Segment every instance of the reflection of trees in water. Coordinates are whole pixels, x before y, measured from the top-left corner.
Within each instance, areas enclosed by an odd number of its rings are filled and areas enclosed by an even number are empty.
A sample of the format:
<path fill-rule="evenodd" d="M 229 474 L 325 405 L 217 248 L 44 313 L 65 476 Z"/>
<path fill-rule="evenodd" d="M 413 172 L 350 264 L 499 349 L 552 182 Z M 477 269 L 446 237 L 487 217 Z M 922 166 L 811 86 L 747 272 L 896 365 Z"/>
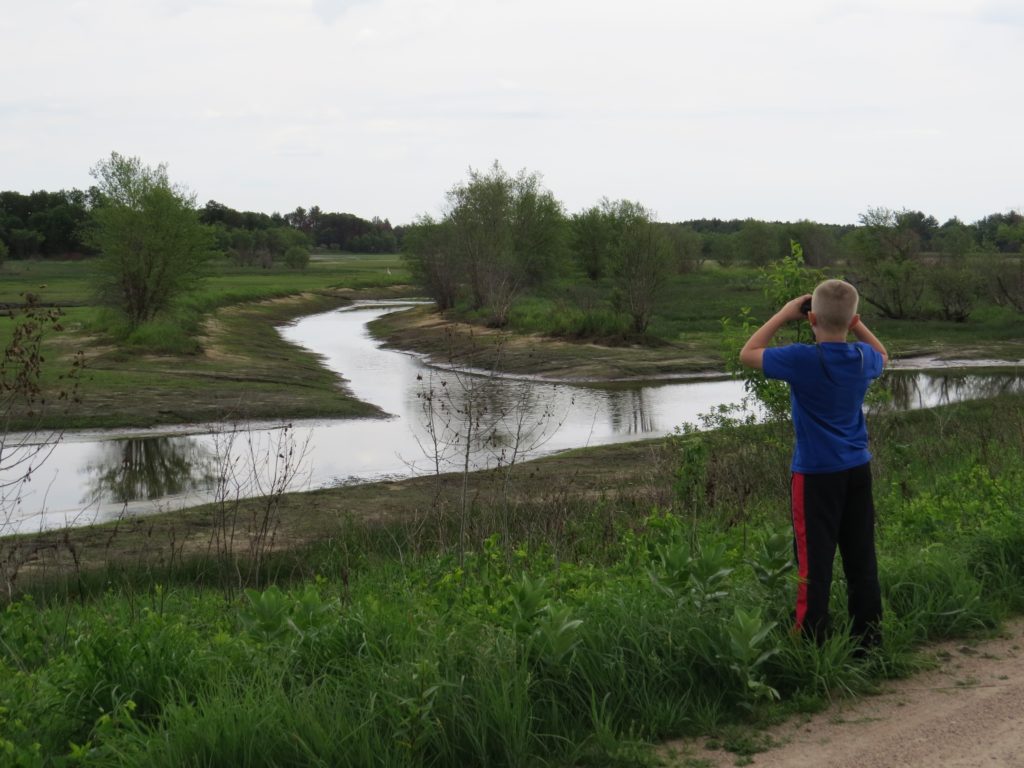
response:
<path fill-rule="evenodd" d="M 654 431 L 656 427 L 645 393 L 645 388 L 639 388 L 609 393 L 608 403 L 611 424 L 615 433 L 642 434 Z"/>
<path fill-rule="evenodd" d="M 886 377 L 885 386 L 892 396 L 892 408 L 899 410 L 916 409 L 970 400 L 992 398 L 1000 395 L 1024 391 L 1024 376 L 1015 374 L 926 373 L 906 374 L 897 373 Z"/>
<path fill-rule="evenodd" d="M 101 458 L 86 465 L 84 471 L 88 474 L 87 499 L 93 501 L 102 499 L 120 503 L 144 499 L 148 500 L 181 493 L 209 486 L 214 480 L 214 459 L 191 437 L 156 437 L 139 439 L 128 439 L 105 444 Z"/>
<path fill-rule="evenodd" d="M 420 376 L 417 394 L 421 417 L 415 438 L 424 454 L 438 472 L 454 469 L 513 464 L 541 447 L 551 439 L 561 426 L 575 401 L 574 397 L 560 398 L 558 386 L 526 381 L 509 381 L 496 376 L 482 376 L 456 371 L 430 371 L 424 376 Z"/>
<path fill-rule="evenodd" d="M 521 451 L 531 446 L 546 434 L 557 419 L 554 406 L 555 397 L 544 397 L 543 390 L 547 388 L 530 382 L 510 382 L 486 391 L 488 398 L 483 404 L 482 414 L 491 416 L 486 428 L 477 435 L 480 447 L 492 450 L 506 451 L 510 449 Z"/>

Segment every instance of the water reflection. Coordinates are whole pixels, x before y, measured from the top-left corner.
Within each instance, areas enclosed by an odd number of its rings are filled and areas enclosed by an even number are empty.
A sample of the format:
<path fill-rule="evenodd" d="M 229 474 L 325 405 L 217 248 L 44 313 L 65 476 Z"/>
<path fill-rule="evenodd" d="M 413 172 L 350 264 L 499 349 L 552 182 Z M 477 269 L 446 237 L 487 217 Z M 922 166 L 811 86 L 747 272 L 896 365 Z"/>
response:
<path fill-rule="evenodd" d="M 1005 394 L 1024 392 L 1024 374 L 1001 372 L 995 372 L 982 374 L 976 373 L 944 371 L 940 373 L 917 373 L 913 374 L 895 373 L 884 377 L 884 387 L 891 396 L 890 408 L 898 410 L 909 410 L 939 406 L 969 400 L 993 398 Z"/>
<path fill-rule="evenodd" d="M 139 500 L 152 500 L 208 488 L 214 481 L 214 458 L 194 437 L 148 437 L 98 443 L 97 456 L 80 470 L 86 475 L 84 496 L 80 503 L 87 505 L 99 502 L 122 503 Z"/>
<path fill-rule="evenodd" d="M 634 435 L 654 432 L 658 429 L 654 416 L 652 404 L 648 389 L 641 388 L 609 393 L 608 406 L 610 422 L 614 431 Z"/>
<path fill-rule="evenodd" d="M 476 469 L 507 465 L 539 450 L 564 426 L 569 410 L 575 406 L 576 397 L 564 387 L 527 381 L 512 381 L 496 376 L 471 375 L 463 372 L 424 369 L 416 374 L 415 407 L 403 411 L 404 429 L 410 433 L 418 447 L 420 456 L 403 455 L 411 469 L 424 468 L 420 459 L 426 459 L 427 471 L 449 471 L 466 466 Z"/>

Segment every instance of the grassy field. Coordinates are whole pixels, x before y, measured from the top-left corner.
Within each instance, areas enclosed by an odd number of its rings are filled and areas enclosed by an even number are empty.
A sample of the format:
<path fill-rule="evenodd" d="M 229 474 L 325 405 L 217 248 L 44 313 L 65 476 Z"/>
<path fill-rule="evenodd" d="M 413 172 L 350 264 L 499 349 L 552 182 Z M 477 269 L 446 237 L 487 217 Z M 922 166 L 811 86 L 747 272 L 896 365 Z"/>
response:
<path fill-rule="evenodd" d="M 787 426 L 730 426 L 702 435 L 574 452 L 520 466 L 510 486 L 495 472 L 470 476 L 468 497 L 457 475 L 288 496 L 275 509 L 281 535 L 266 543 L 254 570 L 250 545 L 267 500 L 244 501 L 236 511 L 236 549 L 222 548 L 225 508 L 216 504 L 177 516 L 4 542 L 6 604 L 0 616 L 0 752 L 11 765 L 156 766 L 656 765 L 652 744 L 680 735 L 713 734 L 743 762 L 758 748 L 757 725 L 818 708 L 837 697 L 869 692 L 881 678 L 906 675 L 919 667 L 921 642 L 990 633 L 1006 615 L 1024 610 L 1024 460 L 1020 452 L 1024 398 L 1017 396 L 920 412 L 873 415 L 880 563 L 885 603 L 885 647 L 865 663 L 856 661 L 842 631 L 820 649 L 787 633 L 795 587 L 787 520 Z M 846 612 L 841 580 L 832 605 L 837 618 Z M 679 755 L 673 766 L 700 766 L 699 755 Z M 15 581 L 9 567 L 31 548 Z"/>
<path fill-rule="evenodd" d="M 656 765 L 654 744 L 681 735 L 713 734 L 743 762 L 758 748 L 757 726 L 874 689 L 879 680 L 917 670 L 922 642 L 991 633 L 1005 616 L 1024 611 L 1024 397 L 1015 395 L 927 411 L 871 414 L 886 643 L 867 663 L 855 660 L 843 631 L 819 649 L 788 633 L 795 583 L 787 516 L 789 428 L 786 424 L 738 425 L 718 413 L 712 431 L 567 453 L 508 469 L 217 502 L 188 511 L 0 540 L 0 765 L 37 766 Z M 218 419 L 226 416 L 373 415 L 373 408 L 347 397 L 314 356 L 281 342 L 274 325 L 359 297 L 409 294 L 397 260 L 356 257 L 313 262 L 308 273 L 225 270 L 166 317 L 129 335 L 88 300 L 88 264 L 5 264 L 0 302 L 45 281 L 44 296 L 66 303 L 66 331 L 49 340 L 47 354 L 58 363 L 80 345 L 89 357 L 83 404 L 60 424 L 109 426 Z M 736 269 L 678 277 L 653 325 L 661 344 L 621 338 L 608 346 L 543 338 L 572 307 L 569 292 L 532 297 L 516 311 L 514 336 L 447 322 L 422 309 L 383 319 L 374 328 L 392 342 L 486 365 L 500 354 L 503 367 L 558 376 L 639 377 L 722 369 L 720 320 L 737 305 L 769 312 L 753 270 Z M 1020 357 L 1019 324 L 997 307 L 982 307 L 970 323 L 874 323 L 894 351 L 966 351 L 993 357 Z M 845 596 L 839 580 L 832 606 L 841 630 Z M 700 766 L 700 755 L 680 755 L 679 768 Z"/>
<path fill-rule="evenodd" d="M 0 273 L 0 302 L 15 303 L 23 291 L 38 291 L 44 301 L 65 305 L 64 333 L 52 334 L 47 344 L 46 382 L 53 388 L 77 349 L 84 352 L 86 367 L 81 383 L 81 402 L 69 408 L 52 407 L 41 420 L 16 412 L 11 428 L 41 426 L 66 428 L 136 426 L 247 418 L 345 417 L 378 415 L 378 410 L 347 395 L 342 378 L 324 369 L 315 355 L 282 341 L 273 328 L 300 315 L 329 310 L 364 295 L 380 296 L 409 294 L 408 277 L 399 259 L 393 256 L 334 256 L 313 260 L 307 270 L 240 268 L 223 263 L 206 279 L 200 290 L 180 299 L 168 313 L 128 334 L 111 313 L 93 305 L 89 278 L 92 262 L 7 262 Z M 6 347 L 11 331 L 10 322 L 0 324 L 0 344 Z"/>

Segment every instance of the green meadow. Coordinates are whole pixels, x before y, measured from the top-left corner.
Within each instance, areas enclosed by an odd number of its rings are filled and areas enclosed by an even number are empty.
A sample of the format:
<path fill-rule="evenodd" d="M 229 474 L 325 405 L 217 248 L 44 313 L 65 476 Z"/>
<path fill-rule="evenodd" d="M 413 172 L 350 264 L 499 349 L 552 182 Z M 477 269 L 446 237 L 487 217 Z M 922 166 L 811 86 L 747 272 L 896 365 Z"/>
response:
<path fill-rule="evenodd" d="M 840 576 L 832 598 L 838 632 L 820 649 L 790 634 L 795 579 L 788 519 L 789 426 L 736 422 L 727 411 L 707 415 L 704 431 L 680 430 L 673 437 L 565 453 L 498 471 L 220 501 L 177 513 L 0 540 L 0 764 L 15 766 L 650 766 L 668 763 L 656 747 L 670 737 L 712 735 L 744 764 L 764 743 L 758 728 L 920 670 L 929 641 L 987 636 L 1024 608 L 1024 396 L 1002 397 L 910 413 L 871 412 L 885 643 L 870 659 L 856 659 L 843 630 L 846 592 Z M 166 315 L 129 333 L 90 297 L 89 262 L 6 262 L 0 275 L 0 302 L 14 303 L 26 289 L 64 307 L 63 329 L 46 340 L 50 377 L 80 348 L 87 359 L 78 403 L 47 416 L 61 426 L 128 426 L 224 419 L 235 412 L 279 417 L 375 415 L 375 407 L 353 400 L 313 355 L 282 342 L 275 325 L 360 298 L 416 295 L 398 258 L 334 256 L 312 261 L 305 272 L 222 266 Z M 733 267 L 672 276 L 645 338 L 624 336 L 615 316 L 581 318 L 574 282 L 555 283 L 518 303 L 501 338 L 512 369 L 654 374 L 675 370 L 725 368 L 721 318 L 771 312 L 757 269 Z M 981 305 L 966 323 L 868 320 L 894 353 L 1021 358 L 1020 320 L 1004 307 Z M 457 338 L 422 309 L 380 320 L 374 329 L 390 342 L 444 355 Z M 678 766 L 701 765 L 696 752 L 675 757 Z M 454 315 L 464 323 L 478 319 L 462 307 Z"/>

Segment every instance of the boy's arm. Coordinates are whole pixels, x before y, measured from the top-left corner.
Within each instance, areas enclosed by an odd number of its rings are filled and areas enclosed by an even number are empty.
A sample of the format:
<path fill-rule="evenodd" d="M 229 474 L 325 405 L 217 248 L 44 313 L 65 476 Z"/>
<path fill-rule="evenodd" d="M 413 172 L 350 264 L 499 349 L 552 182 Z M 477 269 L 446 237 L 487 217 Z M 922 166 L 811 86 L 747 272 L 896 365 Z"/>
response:
<path fill-rule="evenodd" d="M 851 332 L 857 340 L 866 343 L 882 355 L 883 362 L 883 368 L 888 362 L 888 355 L 885 347 L 869 329 L 864 324 L 858 317 L 851 328 Z"/>
<path fill-rule="evenodd" d="M 805 294 L 790 301 L 785 305 L 771 318 L 762 325 L 749 339 L 740 352 L 739 359 L 742 364 L 752 368 L 763 369 L 763 357 L 764 351 L 770 344 L 774 336 L 782 326 L 791 321 L 804 319 L 805 316 L 801 310 L 801 306 L 805 300 L 811 298 L 810 294 Z"/>

